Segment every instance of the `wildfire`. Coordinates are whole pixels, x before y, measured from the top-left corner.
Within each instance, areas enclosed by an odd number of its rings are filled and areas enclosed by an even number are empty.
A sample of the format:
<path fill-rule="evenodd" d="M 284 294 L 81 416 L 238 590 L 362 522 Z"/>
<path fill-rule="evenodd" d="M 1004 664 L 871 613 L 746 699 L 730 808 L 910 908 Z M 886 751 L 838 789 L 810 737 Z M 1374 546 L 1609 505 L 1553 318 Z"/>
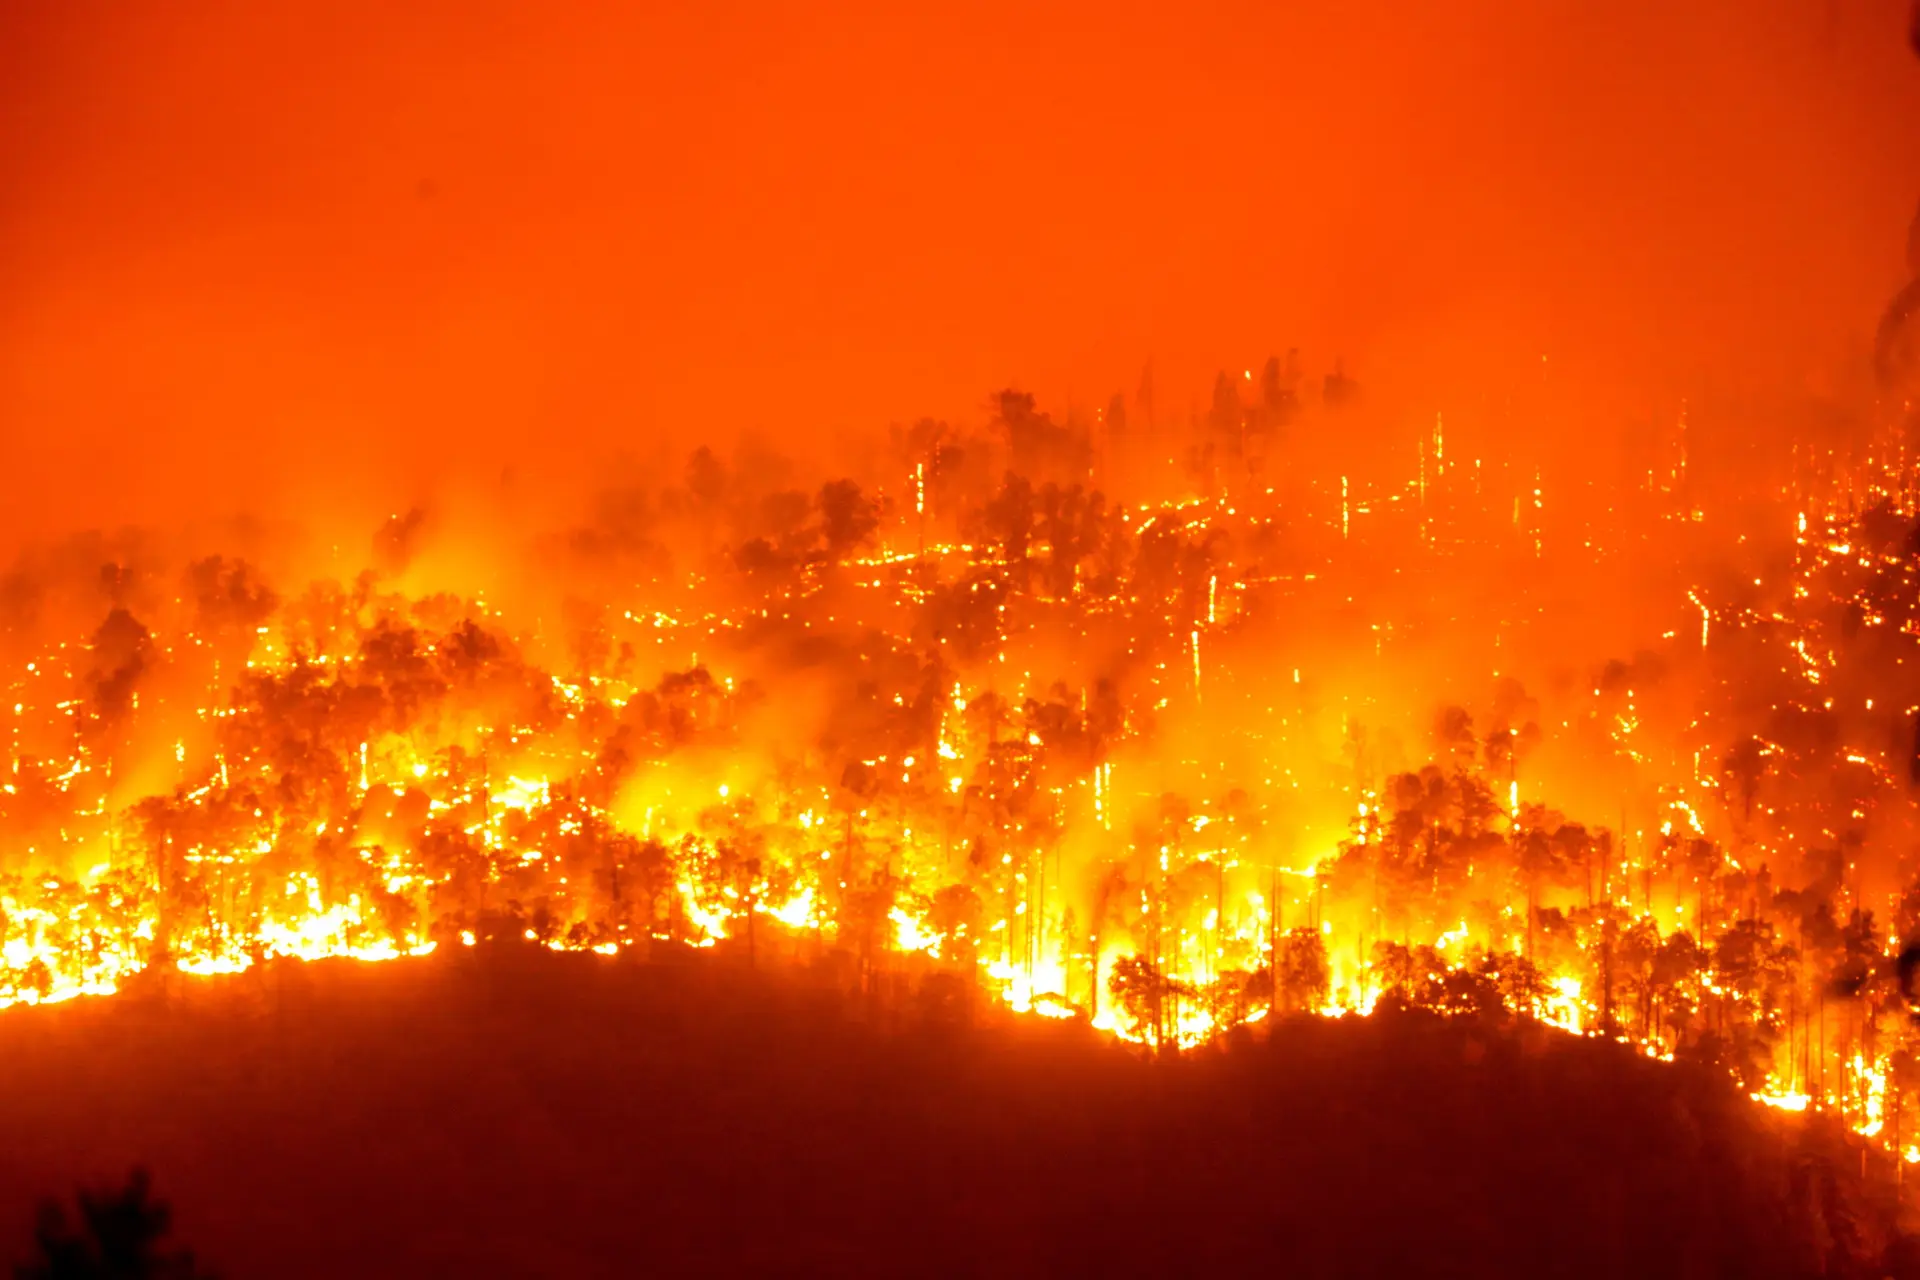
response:
<path fill-rule="evenodd" d="M 1764 609 L 1674 576 L 1669 620 L 1698 616 L 1697 644 L 1681 625 L 1548 706 L 1499 673 L 1490 707 L 1442 709 L 1423 755 L 1381 746 L 1366 726 L 1408 724 L 1402 657 L 1433 641 L 1388 592 L 1357 611 L 1358 577 L 1380 561 L 1439 575 L 1468 551 L 1518 584 L 1486 606 L 1486 653 L 1513 654 L 1543 556 L 1602 556 L 1660 519 L 1711 526 L 1695 507 L 1597 513 L 1556 552 L 1538 469 L 1513 468 L 1504 500 L 1483 467 L 1444 466 L 1437 433 L 1395 484 L 1341 474 L 1114 506 L 1046 457 L 985 490 L 956 487 L 942 450 L 992 449 L 962 436 L 920 442 L 894 499 L 831 481 L 817 495 L 753 496 L 688 518 L 703 531 L 734 519 L 740 535 L 690 573 L 595 610 L 559 656 L 498 608 L 364 578 L 284 598 L 245 564 L 213 557 L 73 634 L 39 634 L 6 691 L 8 780 L 0 791 L 0 1007 L 109 994 L 144 970 L 235 975 L 273 958 L 392 960 L 496 939 L 615 957 L 683 945 L 768 964 L 843 954 L 854 980 L 950 973 L 981 984 L 1017 1013 L 1075 1019 L 1142 1045 L 1189 1047 L 1280 1013 L 1365 1017 L 1386 1003 L 1472 1016 L 1516 1017 L 1629 1043 L 1652 1058 L 1712 1057 L 1769 1107 L 1826 1110 L 1912 1160 L 1902 1116 L 1915 1084 L 1893 955 L 1920 925 L 1920 895 L 1871 853 L 1920 821 L 1871 719 L 1890 644 L 1913 645 L 1918 607 L 1901 557 L 1860 555 L 1893 522 L 1913 523 L 1911 476 L 1881 468 L 1846 490 L 1878 495 L 1867 515 L 1793 493 L 1790 587 Z M 1615 790 L 1614 821 L 1590 827 L 1546 806 L 1560 789 L 1594 797 L 1596 776 Z M 1026 403 L 1002 405 L 1016 449 L 1073 439 Z M 802 671 L 826 714 L 786 711 L 784 678 Z M 1309 649 L 1272 617 L 1308 620 L 1338 638 Z"/>

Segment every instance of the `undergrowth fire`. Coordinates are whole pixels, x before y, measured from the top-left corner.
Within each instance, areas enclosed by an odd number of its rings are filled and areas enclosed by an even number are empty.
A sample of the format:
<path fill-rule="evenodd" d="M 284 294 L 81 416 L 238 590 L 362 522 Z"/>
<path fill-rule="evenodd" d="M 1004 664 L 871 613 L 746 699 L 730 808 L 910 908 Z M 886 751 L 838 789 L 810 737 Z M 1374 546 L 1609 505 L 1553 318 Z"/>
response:
<path fill-rule="evenodd" d="M 0 1006 L 111 993 L 143 972 L 238 973 L 274 957 L 388 959 L 501 940 L 643 958 L 663 947 L 715 948 L 756 964 L 838 963 L 855 983 L 963 978 L 1025 1013 L 1079 1019 L 1144 1045 L 1190 1047 L 1275 1014 L 1365 1015 L 1384 1003 L 1522 1019 L 1725 1065 L 1758 1099 L 1825 1110 L 1909 1160 L 1919 1072 L 1897 956 L 1920 933 L 1914 720 L 1920 701 L 1915 470 L 1893 436 L 1843 457 L 1805 452 L 1757 512 L 1704 510 L 1687 479 L 1688 424 L 1680 414 L 1618 487 L 1560 482 L 1512 456 L 1488 457 L 1438 415 L 1364 467 L 1282 461 L 1291 438 L 1338 435 L 1352 385 L 1332 378 L 1308 406 L 1293 367 L 1220 380 L 1211 413 L 1179 429 L 1128 420 L 1126 402 L 1061 423 L 1009 392 L 978 431 L 921 422 L 875 447 L 861 482 L 703 450 L 668 482 L 614 486 L 583 520 L 528 540 L 525 555 L 567 583 L 559 601 L 443 589 L 433 548 L 455 557 L 460 537 L 421 512 L 396 515 L 339 574 L 285 582 L 241 556 L 136 536 L 87 539 L 22 560 L 7 580 Z"/>

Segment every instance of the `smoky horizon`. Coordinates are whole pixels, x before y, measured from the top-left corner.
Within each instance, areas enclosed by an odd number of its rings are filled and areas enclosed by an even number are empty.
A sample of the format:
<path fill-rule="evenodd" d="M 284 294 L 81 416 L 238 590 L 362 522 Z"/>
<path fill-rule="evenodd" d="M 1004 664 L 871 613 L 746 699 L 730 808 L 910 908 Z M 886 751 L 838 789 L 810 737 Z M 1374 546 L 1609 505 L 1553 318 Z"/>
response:
<path fill-rule="evenodd" d="M 1044 6 L 940 14 L 735 3 L 687 13 L 530 12 L 508 3 L 414 5 L 402 21 L 376 5 L 25 7 L 8 14 L 0 89 L 0 458 L 14 484 L 0 532 L 14 546 L 87 528 L 248 515 L 365 519 L 512 477 L 545 502 L 581 501 L 601 468 L 760 439 L 822 471 L 853 464 L 863 440 L 924 417 L 979 427 L 1001 387 L 1030 390 L 1058 416 L 1089 418 L 1151 374 L 1165 422 L 1205 416 L 1213 378 L 1298 349 L 1316 378 L 1344 359 L 1401 448 L 1435 413 L 1480 419 L 1495 440 L 1573 469 L 1689 403 L 1763 453 L 1871 412 L 1873 320 L 1898 284 L 1920 150 L 1906 126 L 1918 104 L 1895 3 L 1528 5 L 1478 1 L 1429 9 L 1387 5 Z"/>

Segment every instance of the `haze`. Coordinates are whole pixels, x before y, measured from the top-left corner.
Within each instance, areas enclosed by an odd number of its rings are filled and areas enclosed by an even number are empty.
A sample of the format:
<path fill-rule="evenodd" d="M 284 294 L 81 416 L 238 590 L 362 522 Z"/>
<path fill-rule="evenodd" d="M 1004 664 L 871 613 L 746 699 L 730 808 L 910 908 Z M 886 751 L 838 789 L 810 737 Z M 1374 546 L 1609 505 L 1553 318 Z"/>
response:
<path fill-rule="evenodd" d="M 0 462 L 10 480 L 9 535 L 275 505 L 297 512 L 348 496 L 407 499 L 451 473 L 565 472 L 641 445 L 771 433 L 789 448 L 928 414 L 977 422 L 991 390 L 1019 384 L 1054 404 L 1098 405 L 1153 363 L 1165 402 L 1203 404 L 1212 371 L 1299 345 L 1317 370 L 1337 358 L 1410 409 L 1525 386 L 1543 356 L 1570 395 L 1634 413 L 1702 388 L 1796 395 L 1846 377 L 1893 286 L 1920 168 L 1897 4 L 1804 0 L 1572 3 L 1090 5 L 621 7 L 293 0 L 272 5 L 13 4 L 0 19 Z"/>

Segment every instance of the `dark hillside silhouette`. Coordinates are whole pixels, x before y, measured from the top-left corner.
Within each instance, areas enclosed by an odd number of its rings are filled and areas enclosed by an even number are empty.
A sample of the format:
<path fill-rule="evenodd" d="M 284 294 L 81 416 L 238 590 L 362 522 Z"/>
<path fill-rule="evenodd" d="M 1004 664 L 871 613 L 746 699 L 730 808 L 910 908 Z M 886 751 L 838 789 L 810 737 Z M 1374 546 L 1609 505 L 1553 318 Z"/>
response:
<path fill-rule="evenodd" d="M 1620 1047 L 1532 1027 L 1500 1028 L 1387 1011 L 1368 1019 L 1285 1018 L 1176 1060 L 1151 1060 L 1073 1023 L 1007 1019 L 947 983 L 846 994 L 826 980 L 699 963 L 642 965 L 481 947 L 411 965 L 291 967 L 173 993 L 5 1015 L 9 1086 L 0 1104 L 0 1202 L 19 1206 L 19 1230 L 37 1194 L 143 1158 L 164 1173 L 193 1243 L 239 1280 L 257 1276 L 757 1274 L 1112 1275 L 1373 1275 L 1910 1276 L 1893 1233 L 1892 1173 L 1818 1123 L 1761 1110 L 1712 1070 L 1655 1063 Z"/>

